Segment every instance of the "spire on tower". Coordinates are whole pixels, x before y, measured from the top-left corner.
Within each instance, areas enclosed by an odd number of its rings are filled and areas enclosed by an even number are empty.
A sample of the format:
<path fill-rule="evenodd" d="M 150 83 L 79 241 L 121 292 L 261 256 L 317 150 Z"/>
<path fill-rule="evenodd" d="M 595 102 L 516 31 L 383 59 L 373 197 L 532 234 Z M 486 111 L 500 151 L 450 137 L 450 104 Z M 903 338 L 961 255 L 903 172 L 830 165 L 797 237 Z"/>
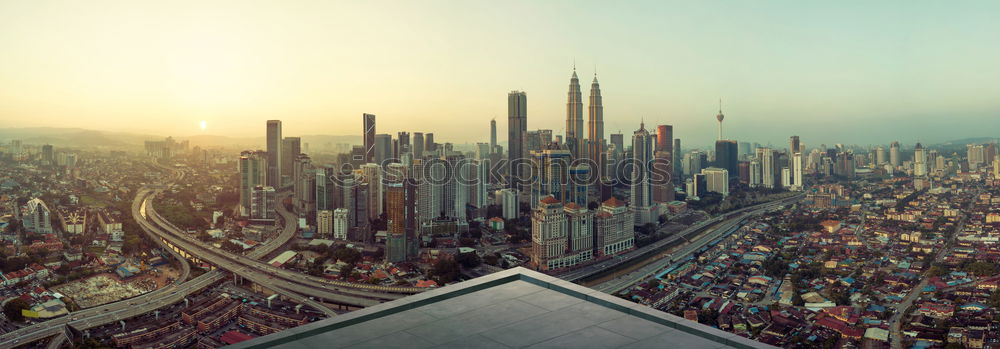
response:
<path fill-rule="evenodd" d="M 722 123 L 724 119 L 724 115 L 722 112 L 722 102 L 720 97 L 719 102 L 719 111 L 716 117 L 719 123 L 719 140 L 722 140 Z"/>

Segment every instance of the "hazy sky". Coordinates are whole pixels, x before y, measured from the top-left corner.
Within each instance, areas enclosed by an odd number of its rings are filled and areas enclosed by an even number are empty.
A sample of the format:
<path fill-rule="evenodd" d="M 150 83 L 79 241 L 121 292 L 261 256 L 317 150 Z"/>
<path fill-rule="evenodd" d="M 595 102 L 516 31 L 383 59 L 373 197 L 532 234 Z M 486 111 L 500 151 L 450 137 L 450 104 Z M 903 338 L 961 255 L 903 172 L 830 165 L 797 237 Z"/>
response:
<path fill-rule="evenodd" d="M 378 114 L 378 132 L 415 131 L 434 132 L 439 142 L 487 141 L 489 120 L 497 116 L 501 140 L 506 138 L 506 93 L 516 88 L 528 92 L 528 129 L 548 128 L 563 134 L 567 85 L 575 59 L 586 99 L 595 64 L 604 94 L 606 132 L 635 130 L 641 117 L 649 124 L 674 124 L 676 135 L 691 144 L 706 144 L 715 138 L 717 99 L 723 98 L 727 137 L 783 144 L 789 135 L 798 133 L 806 144 L 935 141 L 1000 134 L 1000 2 L 906 1 L 675 1 L 624 2 L 610 1 L 57 1 L 0 1 L 0 122 L 7 126 L 67 126 L 184 136 L 202 133 L 198 122 L 207 120 L 207 133 L 239 136 L 264 135 L 265 119 L 283 119 L 285 134 L 360 134 L 362 112 Z"/>

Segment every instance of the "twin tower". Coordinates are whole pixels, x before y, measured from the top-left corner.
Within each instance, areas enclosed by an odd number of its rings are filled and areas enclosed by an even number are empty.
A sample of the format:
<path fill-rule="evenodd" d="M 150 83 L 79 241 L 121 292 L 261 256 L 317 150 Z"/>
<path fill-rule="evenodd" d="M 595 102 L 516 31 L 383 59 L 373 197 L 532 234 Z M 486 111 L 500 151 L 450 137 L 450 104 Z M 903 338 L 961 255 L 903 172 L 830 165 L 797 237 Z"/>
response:
<path fill-rule="evenodd" d="M 595 161 L 599 161 L 600 155 L 604 150 L 605 146 L 602 100 L 599 83 L 597 79 L 596 72 L 591 85 L 588 112 L 587 133 L 585 138 L 584 132 L 582 95 L 578 78 L 575 67 L 570 82 L 568 95 L 565 136 L 565 143 L 576 158 L 589 158 Z"/>

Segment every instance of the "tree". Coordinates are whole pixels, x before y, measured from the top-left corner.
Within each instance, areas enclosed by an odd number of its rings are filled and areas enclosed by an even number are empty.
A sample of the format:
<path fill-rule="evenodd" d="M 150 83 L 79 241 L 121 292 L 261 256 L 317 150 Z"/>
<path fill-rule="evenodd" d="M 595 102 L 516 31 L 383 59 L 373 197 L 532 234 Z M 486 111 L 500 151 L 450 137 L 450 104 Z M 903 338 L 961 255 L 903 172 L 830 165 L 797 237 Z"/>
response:
<path fill-rule="evenodd" d="M 494 254 L 495 255 L 487 255 L 483 257 L 483 262 L 489 265 L 496 266 L 498 266 L 498 262 L 499 258 L 498 255 Z"/>
<path fill-rule="evenodd" d="M 428 275 L 429 278 L 435 280 L 439 285 L 443 285 L 455 281 L 460 274 L 460 270 L 459 263 L 451 259 L 439 259 L 433 266 Z"/>
<path fill-rule="evenodd" d="M 481 264 L 481 260 L 479 256 L 474 252 L 467 253 L 461 253 L 456 256 L 455 260 L 459 263 L 465 268 L 472 268 L 476 267 Z"/>
<path fill-rule="evenodd" d="M 351 275 L 354 269 L 354 265 L 352 264 L 347 264 L 343 266 L 340 268 L 339 273 L 340 277 L 345 280 L 348 279 Z"/>
<path fill-rule="evenodd" d="M 24 300 L 20 298 L 14 298 L 6 303 L 3 308 L 3 311 L 7 318 L 13 321 L 23 321 L 24 318 L 21 310 L 30 309 L 30 305 Z"/>

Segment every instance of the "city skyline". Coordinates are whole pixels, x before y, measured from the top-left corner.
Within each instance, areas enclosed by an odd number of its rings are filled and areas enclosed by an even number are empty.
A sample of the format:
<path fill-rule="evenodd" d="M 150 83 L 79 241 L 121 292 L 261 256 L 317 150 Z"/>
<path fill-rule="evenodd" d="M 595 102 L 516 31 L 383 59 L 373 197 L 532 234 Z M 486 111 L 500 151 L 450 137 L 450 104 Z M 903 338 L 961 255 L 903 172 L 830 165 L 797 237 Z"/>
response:
<path fill-rule="evenodd" d="M 489 8 L 473 4 L 432 3 L 425 6 L 403 4 L 355 18 L 340 17 L 349 10 L 369 10 L 381 4 L 304 4 L 292 7 L 263 4 L 232 14 L 223 4 L 159 7 L 109 2 L 107 8 L 68 3 L 50 8 L 30 3 L 3 5 L 1 38 L 12 48 L 0 68 L 0 83 L 20 87 L 0 92 L 0 120 L 13 127 L 61 126 L 181 136 L 207 134 L 242 136 L 255 135 L 257 121 L 280 118 L 288 123 L 287 134 L 353 135 L 356 114 L 368 112 L 378 115 L 389 134 L 401 131 L 433 132 L 447 142 L 470 143 L 488 141 L 487 121 L 504 115 L 503 93 L 521 89 L 531 96 L 528 130 L 547 129 L 565 135 L 565 89 L 575 63 L 581 80 L 600 75 L 605 100 L 605 133 L 630 132 L 642 118 L 653 124 L 674 124 L 676 136 L 696 147 L 715 139 L 717 99 L 727 102 L 726 137 L 781 145 L 787 134 L 798 134 L 814 143 L 878 144 L 885 138 L 932 143 L 982 135 L 1000 125 L 995 101 L 997 72 L 988 68 L 999 52 L 981 43 L 997 36 L 1000 26 L 987 22 L 990 4 L 958 8 L 932 4 L 910 4 L 905 12 L 887 4 L 843 5 L 768 3 L 757 6 L 709 4 L 644 4 L 606 9 L 594 3 L 507 4 Z M 497 18 L 525 12 L 524 25 L 511 28 Z M 355 32 L 349 29 L 370 19 L 385 29 Z M 579 15 L 554 21 L 565 10 Z M 35 24 L 55 21 L 62 25 L 40 28 Z M 265 22 L 282 26 L 260 27 Z"/>

